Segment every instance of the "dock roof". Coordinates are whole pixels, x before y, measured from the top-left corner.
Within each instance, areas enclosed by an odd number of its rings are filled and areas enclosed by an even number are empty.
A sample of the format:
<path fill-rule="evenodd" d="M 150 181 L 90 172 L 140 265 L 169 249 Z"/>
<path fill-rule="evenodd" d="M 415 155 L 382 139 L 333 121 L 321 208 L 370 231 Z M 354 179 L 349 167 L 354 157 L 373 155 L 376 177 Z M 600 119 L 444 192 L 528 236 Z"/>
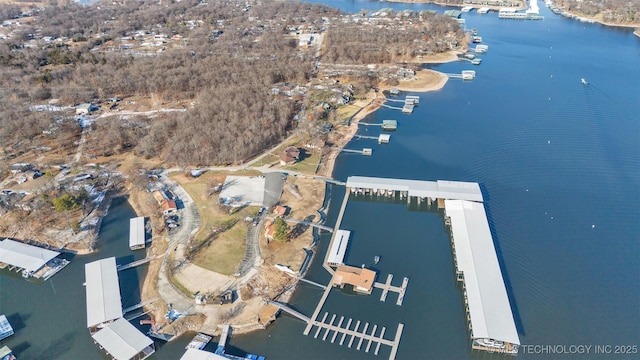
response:
<path fill-rule="evenodd" d="M 334 285 L 350 284 L 354 286 L 356 290 L 370 292 L 373 287 L 376 275 L 375 271 L 369 269 L 343 265 L 342 266 L 338 266 L 332 280 Z"/>
<path fill-rule="evenodd" d="M 1 340 L 5 338 L 14 334 L 14 331 L 11 325 L 5 315 L 0 315 L 0 340 Z"/>
<path fill-rule="evenodd" d="M 34 272 L 43 267 L 46 263 L 60 254 L 60 253 L 39 247 L 23 243 L 10 239 L 6 239 L 0 242 L 0 261 L 26 270 L 30 272 Z"/>
<path fill-rule="evenodd" d="M 472 337 L 480 339 L 484 338 L 503 341 L 513 344 L 520 344 L 508 297 L 483 204 L 461 200 L 445 200 L 445 212 L 451 221 L 451 227 L 455 250 L 455 254 L 458 271 L 463 272 L 472 328 Z"/>
<path fill-rule="evenodd" d="M 338 265 L 343 264 L 345 255 L 349 240 L 350 235 L 350 231 L 346 230 L 337 230 L 335 233 L 331 248 L 328 254 L 327 263 L 331 265 L 333 264 Z"/>
<path fill-rule="evenodd" d="M 133 248 L 141 246 L 144 247 L 145 243 L 145 234 L 144 217 L 136 217 L 130 219 L 130 226 L 129 247 Z"/>
<path fill-rule="evenodd" d="M 118 275 L 114 256 L 85 264 L 86 293 L 87 311 L 87 327 L 92 327 L 108 321 L 123 317 Z"/>
<path fill-rule="evenodd" d="M 362 188 L 397 191 L 407 191 L 409 196 L 428 197 L 435 199 L 445 199 L 464 200 L 482 202 L 483 197 L 478 183 L 471 182 L 449 181 L 444 180 L 430 181 L 385 178 L 356 176 L 351 176 L 347 178 L 346 186 L 353 188 Z"/>
<path fill-rule="evenodd" d="M 114 359 L 121 360 L 128 360 L 133 358 L 139 353 L 153 345 L 153 341 L 137 329 L 131 324 L 123 318 L 121 318 L 104 327 L 104 328 L 92 335 L 92 338 L 111 355 Z M 153 349 L 144 352 L 148 355 L 153 354 Z"/>
<path fill-rule="evenodd" d="M 217 354 L 206 351 L 193 348 L 188 348 L 186 352 L 182 356 L 179 360 L 227 360 L 227 358 Z"/>

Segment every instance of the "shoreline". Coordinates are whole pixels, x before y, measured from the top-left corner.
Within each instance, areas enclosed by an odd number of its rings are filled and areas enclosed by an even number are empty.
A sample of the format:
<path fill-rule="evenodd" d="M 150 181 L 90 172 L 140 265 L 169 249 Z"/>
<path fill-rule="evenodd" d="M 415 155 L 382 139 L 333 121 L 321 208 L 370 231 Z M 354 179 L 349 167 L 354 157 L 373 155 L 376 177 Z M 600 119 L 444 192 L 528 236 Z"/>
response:
<path fill-rule="evenodd" d="M 383 92 L 393 88 L 403 91 L 418 92 L 423 93 L 441 90 L 448 83 L 448 78 L 444 73 L 428 69 L 422 69 L 416 72 L 416 77 L 412 80 L 403 81 L 396 85 L 391 85 L 386 83 L 382 83 L 378 85 L 376 90 L 372 89 L 368 92 L 366 99 L 360 101 L 365 103 L 361 107 L 350 119 L 346 129 L 340 135 L 332 145 L 329 153 L 326 159 L 321 159 L 318 174 L 324 176 L 332 177 L 336 159 L 341 150 L 353 139 L 358 130 L 358 122 L 379 109 L 386 99 L 386 97 Z M 458 60 L 456 53 L 451 52 L 448 57 L 439 58 L 424 63 L 446 63 Z"/>

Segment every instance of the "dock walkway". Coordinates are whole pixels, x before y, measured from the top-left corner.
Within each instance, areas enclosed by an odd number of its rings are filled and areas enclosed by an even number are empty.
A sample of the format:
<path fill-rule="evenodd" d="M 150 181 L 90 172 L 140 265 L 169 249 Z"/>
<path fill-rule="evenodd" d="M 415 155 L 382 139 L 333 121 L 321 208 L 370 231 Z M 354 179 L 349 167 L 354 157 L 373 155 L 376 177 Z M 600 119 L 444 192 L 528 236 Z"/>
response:
<path fill-rule="evenodd" d="M 381 345 L 391 346 L 391 352 L 389 358 L 391 360 L 395 359 L 396 354 L 403 330 L 404 324 L 400 323 L 396 332 L 395 338 L 391 340 L 384 338 L 386 327 L 381 327 L 380 331 L 377 335 L 378 329 L 378 325 L 365 322 L 361 328 L 362 321 L 357 320 L 353 328 L 351 328 L 354 319 L 349 318 L 346 322 L 346 327 L 341 327 L 345 320 L 345 316 L 340 316 L 337 325 L 334 325 L 337 315 L 333 313 L 327 323 L 329 313 L 325 312 L 321 321 L 315 321 L 308 323 L 312 326 L 308 327 L 310 331 L 313 326 L 317 327 L 314 338 L 318 338 L 323 329 L 322 340 L 326 341 L 328 337 L 333 344 L 340 334 L 341 336 L 339 342 L 340 347 L 344 344 L 347 336 L 350 336 L 347 345 L 350 349 L 354 344 L 357 350 L 361 350 L 365 340 L 366 344 L 364 351 L 368 353 L 374 344 L 375 346 L 373 353 L 377 356 Z M 305 335 L 309 334 L 306 331 Z"/>
<path fill-rule="evenodd" d="M 377 288 L 382 289 L 382 293 L 380 299 L 381 302 L 385 302 L 389 291 L 398 293 L 398 298 L 395 305 L 401 306 L 404 298 L 409 279 L 406 277 L 404 277 L 403 282 L 401 286 L 392 286 L 391 283 L 393 276 L 392 274 L 389 274 L 385 283 L 375 282 L 373 287 Z"/>
<path fill-rule="evenodd" d="M 117 266 L 117 271 L 121 271 L 145 264 L 153 260 L 157 259 L 161 257 L 161 255 L 158 256 L 145 258 L 126 264 L 120 265 Z"/>

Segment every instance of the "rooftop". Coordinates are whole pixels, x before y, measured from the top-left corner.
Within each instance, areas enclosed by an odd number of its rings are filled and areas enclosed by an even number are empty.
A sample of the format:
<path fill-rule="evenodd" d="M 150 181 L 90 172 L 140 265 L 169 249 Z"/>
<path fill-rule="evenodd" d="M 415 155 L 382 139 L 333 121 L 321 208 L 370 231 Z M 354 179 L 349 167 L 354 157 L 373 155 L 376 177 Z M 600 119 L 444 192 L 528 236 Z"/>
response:
<path fill-rule="evenodd" d="M 117 271 L 115 257 L 111 257 L 85 264 L 87 316 L 87 327 L 92 327 L 118 318 L 123 317 L 118 275 Z"/>
<path fill-rule="evenodd" d="M 520 344 L 509 301 L 483 204 L 464 200 L 445 200 L 445 212 L 451 221 L 451 229 L 454 243 L 456 260 L 458 271 L 463 273 L 472 328 L 472 337 L 476 339 L 483 338 L 504 341 L 513 344 Z"/>
<path fill-rule="evenodd" d="M 365 292 L 370 293 L 373 287 L 376 275 L 375 271 L 369 269 L 350 266 L 342 265 L 337 268 L 332 280 L 333 285 L 340 285 L 346 284 L 353 285 L 356 291 Z"/>
<path fill-rule="evenodd" d="M 119 319 L 109 324 L 99 331 L 92 335 L 93 339 L 111 355 L 114 359 L 121 360 L 128 360 L 136 357 L 136 359 L 143 359 L 150 355 L 154 352 L 153 345 L 153 341 L 142 333 L 131 324 L 123 318 Z M 135 356 L 143 351 L 146 356 L 142 357 Z"/>
<path fill-rule="evenodd" d="M 411 180 L 386 178 L 355 176 L 351 176 L 347 178 L 346 186 L 353 188 L 362 188 L 397 191 L 407 191 L 409 196 L 428 197 L 434 199 L 445 199 L 464 200 L 482 202 L 483 197 L 478 183 L 468 182 L 438 180 L 434 181 Z"/>
<path fill-rule="evenodd" d="M 24 269 L 30 272 L 34 272 L 43 267 L 46 263 L 60 254 L 61 253 L 23 243 L 10 239 L 6 239 L 0 242 L 0 262 L 1 262 Z"/>

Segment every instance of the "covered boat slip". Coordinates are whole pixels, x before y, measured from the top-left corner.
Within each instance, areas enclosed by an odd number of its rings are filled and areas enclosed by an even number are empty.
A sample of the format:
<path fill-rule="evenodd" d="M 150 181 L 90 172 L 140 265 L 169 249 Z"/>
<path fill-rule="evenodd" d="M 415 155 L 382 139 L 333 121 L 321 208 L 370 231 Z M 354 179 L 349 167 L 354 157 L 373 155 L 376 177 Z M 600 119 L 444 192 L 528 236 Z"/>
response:
<path fill-rule="evenodd" d="M 0 315 L 0 340 L 2 340 L 14 334 L 14 331 L 8 320 L 5 315 Z"/>
<path fill-rule="evenodd" d="M 85 264 L 86 293 L 87 313 L 87 326 L 93 333 L 98 325 L 123 317 L 118 275 L 114 256 Z"/>
<path fill-rule="evenodd" d="M 144 249 L 145 245 L 145 224 L 144 217 L 136 217 L 130 219 L 130 227 L 129 246 L 131 250 Z"/>
<path fill-rule="evenodd" d="M 350 236 L 350 231 L 346 230 L 337 230 L 334 235 L 334 240 L 332 241 L 327 260 L 327 263 L 331 266 L 338 266 L 344 264 L 344 259 Z"/>
<path fill-rule="evenodd" d="M 483 204 L 464 200 L 445 200 L 445 214 L 450 219 L 452 239 L 456 269 L 458 273 L 458 280 L 463 281 L 465 298 L 470 321 L 471 333 L 474 348 L 504 352 L 517 353 L 517 348 L 520 343 L 495 249 Z"/>
<path fill-rule="evenodd" d="M 198 349 L 188 348 L 179 360 L 228 360 L 228 358 L 221 355 Z"/>
<path fill-rule="evenodd" d="M 385 190 L 407 192 L 409 197 L 416 196 L 414 197 L 437 199 L 449 199 L 464 200 L 482 202 L 483 198 L 482 193 L 478 184 L 473 182 L 447 181 L 444 180 L 430 181 L 384 178 L 357 176 L 351 176 L 347 178 L 346 186 L 352 189 L 366 189 Z"/>
<path fill-rule="evenodd" d="M 142 333 L 127 321 L 120 317 L 119 319 L 107 325 L 102 329 L 92 335 L 93 340 L 114 359 L 121 360 L 128 360 L 133 359 L 140 360 L 148 357 L 155 352 L 153 341 Z"/>
<path fill-rule="evenodd" d="M 0 262 L 23 271 L 28 275 L 32 275 L 45 266 L 48 262 L 57 257 L 60 253 L 58 252 L 20 242 L 10 239 L 6 239 L 1 241 L 0 242 Z"/>

